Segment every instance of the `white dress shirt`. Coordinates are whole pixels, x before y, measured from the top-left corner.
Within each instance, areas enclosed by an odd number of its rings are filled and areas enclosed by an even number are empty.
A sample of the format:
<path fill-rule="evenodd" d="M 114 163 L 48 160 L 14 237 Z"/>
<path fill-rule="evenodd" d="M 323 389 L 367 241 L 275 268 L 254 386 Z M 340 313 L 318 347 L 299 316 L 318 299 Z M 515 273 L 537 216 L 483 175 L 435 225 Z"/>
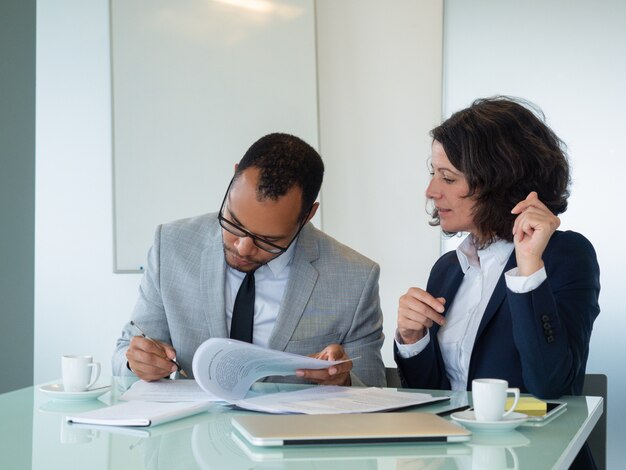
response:
<path fill-rule="evenodd" d="M 289 277 L 291 262 L 293 258 L 296 241 L 294 241 L 286 252 L 257 269 L 255 273 L 255 301 L 254 310 L 253 343 L 264 347 L 268 347 L 270 336 L 277 318 Z M 227 266 L 225 284 L 225 303 L 228 329 L 230 333 L 234 304 L 238 291 L 246 274 Z"/>
<path fill-rule="evenodd" d="M 455 296 L 453 304 L 445 314 L 446 322 L 438 331 L 438 339 L 447 374 L 452 390 L 466 390 L 470 359 L 479 326 L 495 287 L 514 248 L 513 243 L 501 240 L 496 241 L 483 250 L 477 250 L 472 241 L 472 237 L 468 236 L 457 249 L 456 252 L 464 277 Z M 546 278 L 545 267 L 528 277 L 517 276 L 517 267 L 505 273 L 507 287 L 512 291 L 518 293 L 528 292 L 539 286 Z M 430 341 L 429 331 L 421 340 L 413 344 L 404 345 L 396 331 L 396 342 L 400 356 L 404 358 L 412 357 L 423 351 Z"/>

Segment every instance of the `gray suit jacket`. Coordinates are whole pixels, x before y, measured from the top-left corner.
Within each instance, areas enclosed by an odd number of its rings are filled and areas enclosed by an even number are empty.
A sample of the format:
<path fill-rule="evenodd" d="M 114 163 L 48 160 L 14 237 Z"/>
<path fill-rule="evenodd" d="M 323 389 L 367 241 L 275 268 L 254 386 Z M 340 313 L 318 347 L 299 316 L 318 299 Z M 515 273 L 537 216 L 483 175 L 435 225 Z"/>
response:
<path fill-rule="evenodd" d="M 384 339 L 378 290 L 379 266 L 375 263 L 318 230 L 309 222 L 298 236 L 286 291 L 269 342 L 269 348 L 305 355 L 315 353 L 332 343 L 342 344 L 350 357 L 360 357 L 353 366 L 353 383 L 379 387 L 385 385 L 384 368 L 380 352 Z M 224 300 L 225 264 L 220 226 L 216 214 L 207 214 L 159 226 L 156 231 L 154 243 L 149 252 L 147 265 L 140 287 L 139 297 L 132 318 L 150 337 L 172 344 L 177 352 L 177 359 L 186 372 L 191 373 L 193 355 L 201 343 L 212 337 L 228 337 Z M 118 339 L 112 362 L 114 376 L 131 374 L 126 365 L 125 353 L 131 337 L 137 332 L 127 323 Z M 296 377 L 288 377 L 288 381 L 297 382 Z"/>

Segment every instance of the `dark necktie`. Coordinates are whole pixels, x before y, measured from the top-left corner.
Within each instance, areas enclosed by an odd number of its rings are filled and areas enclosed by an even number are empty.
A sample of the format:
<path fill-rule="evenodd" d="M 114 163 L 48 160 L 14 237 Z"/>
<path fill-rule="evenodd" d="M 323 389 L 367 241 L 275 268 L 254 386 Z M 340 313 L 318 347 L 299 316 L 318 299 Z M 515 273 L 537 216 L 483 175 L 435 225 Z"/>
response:
<path fill-rule="evenodd" d="M 255 291 L 255 283 L 254 272 L 248 272 L 245 277 L 240 287 L 235 300 L 231 326 L 230 338 L 252 343 L 253 335 L 254 313 Z"/>

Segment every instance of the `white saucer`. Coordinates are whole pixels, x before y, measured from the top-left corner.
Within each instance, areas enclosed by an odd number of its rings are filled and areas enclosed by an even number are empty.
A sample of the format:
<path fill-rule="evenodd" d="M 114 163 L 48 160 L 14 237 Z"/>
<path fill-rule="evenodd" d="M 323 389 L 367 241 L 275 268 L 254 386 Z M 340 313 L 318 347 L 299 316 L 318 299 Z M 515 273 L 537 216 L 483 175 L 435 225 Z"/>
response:
<path fill-rule="evenodd" d="M 451 414 L 452 419 L 460 423 L 465 427 L 473 431 L 494 432 L 502 432 L 511 431 L 521 424 L 528 420 L 528 416 L 525 414 L 514 412 L 498 421 L 477 421 L 473 411 L 468 410 Z"/>
<path fill-rule="evenodd" d="M 64 391 L 63 384 L 59 383 L 51 384 L 44 385 L 39 388 L 40 391 L 49 396 L 55 400 L 70 401 L 93 400 L 107 392 L 111 389 L 111 385 L 103 386 L 97 386 L 89 390 L 74 392 L 68 392 Z"/>

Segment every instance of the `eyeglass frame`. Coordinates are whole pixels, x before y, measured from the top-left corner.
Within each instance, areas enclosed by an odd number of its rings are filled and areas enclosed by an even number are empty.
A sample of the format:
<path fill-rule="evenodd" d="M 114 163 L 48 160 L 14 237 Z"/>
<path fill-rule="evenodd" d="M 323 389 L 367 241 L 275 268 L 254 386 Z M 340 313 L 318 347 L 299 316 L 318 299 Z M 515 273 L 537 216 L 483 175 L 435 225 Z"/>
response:
<path fill-rule="evenodd" d="M 231 179 L 221 205 L 218 215 L 218 220 L 222 229 L 239 238 L 250 237 L 256 247 L 270 254 L 279 255 L 287 251 L 292 244 L 296 239 L 307 222 L 313 207 L 312 205 L 305 215 L 303 221 L 300 225 L 296 233 L 286 247 L 281 246 L 267 240 L 252 233 L 238 224 L 225 218 L 223 214 L 226 201 L 233 183 L 236 179 L 236 175 Z M 261 242 L 270 246 L 276 249 L 276 251 L 271 251 L 259 245 L 257 242 Z M 242 235 L 231 231 L 228 226 L 232 227 L 244 234 Z"/>

